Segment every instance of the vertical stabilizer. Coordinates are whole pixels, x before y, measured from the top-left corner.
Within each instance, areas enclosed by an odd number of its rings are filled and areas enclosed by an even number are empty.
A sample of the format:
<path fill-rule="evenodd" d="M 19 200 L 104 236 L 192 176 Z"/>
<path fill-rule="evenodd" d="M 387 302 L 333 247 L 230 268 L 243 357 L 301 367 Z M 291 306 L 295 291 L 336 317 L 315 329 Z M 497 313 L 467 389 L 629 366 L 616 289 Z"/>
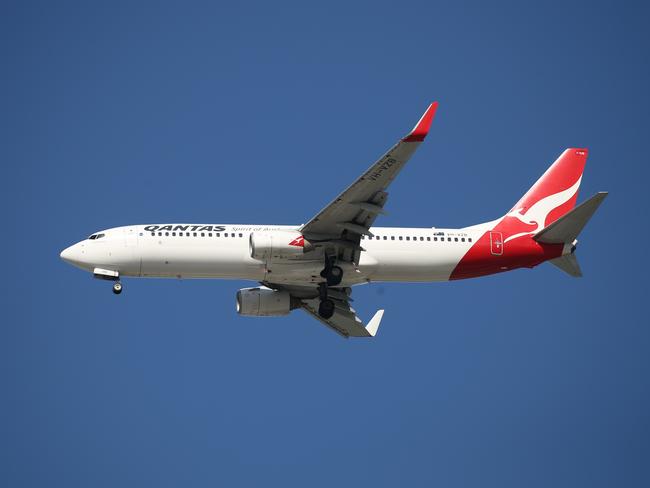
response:
<path fill-rule="evenodd" d="M 560 156 L 517 203 L 507 215 L 516 217 L 523 221 L 536 222 L 540 229 L 550 224 L 574 208 L 578 195 L 578 191 L 588 154 L 588 150 L 584 148 L 568 148 Z"/>

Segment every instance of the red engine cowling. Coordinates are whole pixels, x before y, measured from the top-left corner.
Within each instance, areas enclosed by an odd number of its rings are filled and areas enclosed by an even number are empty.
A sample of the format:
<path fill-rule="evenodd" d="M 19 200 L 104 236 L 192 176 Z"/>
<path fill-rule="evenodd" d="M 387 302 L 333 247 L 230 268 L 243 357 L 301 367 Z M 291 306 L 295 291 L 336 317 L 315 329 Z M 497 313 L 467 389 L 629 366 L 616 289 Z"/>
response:
<path fill-rule="evenodd" d="M 250 254 L 253 259 L 263 260 L 274 259 L 288 259 L 299 256 L 308 251 L 312 248 L 311 244 L 298 232 L 294 231 L 270 231 L 268 232 L 255 232 L 251 233 L 249 242 Z"/>
<path fill-rule="evenodd" d="M 239 290 L 236 295 L 237 311 L 240 315 L 249 316 L 283 316 L 289 314 L 292 308 L 291 303 L 291 295 L 286 291 L 281 291 L 275 290 L 265 287 L 256 287 L 252 288 L 244 288 Z"/>

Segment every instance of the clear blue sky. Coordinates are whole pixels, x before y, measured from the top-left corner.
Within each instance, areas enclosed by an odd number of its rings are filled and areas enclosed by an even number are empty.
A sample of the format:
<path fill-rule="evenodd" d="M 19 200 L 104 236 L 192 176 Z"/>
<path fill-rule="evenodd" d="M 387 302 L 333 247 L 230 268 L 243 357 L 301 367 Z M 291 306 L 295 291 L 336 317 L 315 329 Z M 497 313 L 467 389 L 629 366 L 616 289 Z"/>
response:
<path fill-rule="evenodd" d="M 650 335 L 647 310 L 648 160 L 650 57 L 647 2 L 523 2 L 438 5 L 432 2 L 177 2 L 20 2 L 3 2 L 0 20 L 2 62 L 0 128 L 3 280 L 0 337 L 0 485 L 10 487 L 323 486 L 650 487 Z M 280 319 L 241 318 L 235 313 L 234 295 L 247 282 L 126 280 L 124 294 L 113 297 L 109 285 L 59 261 L 59 250 L 100 229 L 127 224 L 177 221 L 299 224 L 310 218 L 410 128 L 433 99 L 441 102 L 430 136 L 390 190 L 389 214 L 377 223 L 390 226 L 463 226 L 502 216 L 566 146 L 590 148 L 580 199 L 604 189 L 612 193 L 582 236 L 578 253 L 586 277 L 575 281 L 549 265 L 476 280 L 446 284 L 376 284 L 355 289 L 356 309 L 367 318 L 380 306 L 387 310 L 377 340 L 343 340 L 299 311 Z"/>

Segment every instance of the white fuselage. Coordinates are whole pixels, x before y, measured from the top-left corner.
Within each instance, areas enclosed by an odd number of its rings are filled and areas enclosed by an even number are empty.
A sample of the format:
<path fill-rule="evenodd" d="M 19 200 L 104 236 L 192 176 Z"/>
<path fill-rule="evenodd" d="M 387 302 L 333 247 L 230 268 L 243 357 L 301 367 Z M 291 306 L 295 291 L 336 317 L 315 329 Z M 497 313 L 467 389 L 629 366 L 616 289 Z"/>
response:
<path fill-rule="evenodd" d="M 75 266 L 92 272 L 99 269 L 117 272 L 120 276 L 237 279 L 293 284 L 297 285 L 322 282 L 320 272 L 323 267 L 323 256 L 314 252 L 314 259 L 309 259 L 310 253 L 301 254 L 293 258 L 272 258 L 261 260 L 251 258 L 250 237 L 253 232 L 297 231 L 299 226 L 231 225 L 187 225 L 185 231 L 151 231 L 155 226 L 138 225 L 113 228 L 98 233 L 101 237 L 82 241 L 64 250 L 60 256 Z M 481 235 L 489 223 L 461 229 L 375 227 L 370 229 L 374 237 L 364 237 L 361 241 L 362 251 L 358 267 L 348 263 L 340 264 L 344 269 L 343 287 L 371 281 L 447 281 L 460 260 Z"/>

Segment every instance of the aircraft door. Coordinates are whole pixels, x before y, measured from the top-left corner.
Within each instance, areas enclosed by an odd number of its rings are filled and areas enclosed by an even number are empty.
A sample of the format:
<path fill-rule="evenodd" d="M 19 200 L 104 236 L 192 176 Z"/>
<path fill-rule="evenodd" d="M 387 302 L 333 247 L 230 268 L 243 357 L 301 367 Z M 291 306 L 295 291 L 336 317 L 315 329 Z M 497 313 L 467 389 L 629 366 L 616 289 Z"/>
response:
<path fill-rule="evenodd" d="M 499 256 L 503 255 L 504 246 L 502 234 L 501 232 L 497 232 L 491 231 L 490 234 L 490 241 L 491 253 L 494 255 Z"/>

